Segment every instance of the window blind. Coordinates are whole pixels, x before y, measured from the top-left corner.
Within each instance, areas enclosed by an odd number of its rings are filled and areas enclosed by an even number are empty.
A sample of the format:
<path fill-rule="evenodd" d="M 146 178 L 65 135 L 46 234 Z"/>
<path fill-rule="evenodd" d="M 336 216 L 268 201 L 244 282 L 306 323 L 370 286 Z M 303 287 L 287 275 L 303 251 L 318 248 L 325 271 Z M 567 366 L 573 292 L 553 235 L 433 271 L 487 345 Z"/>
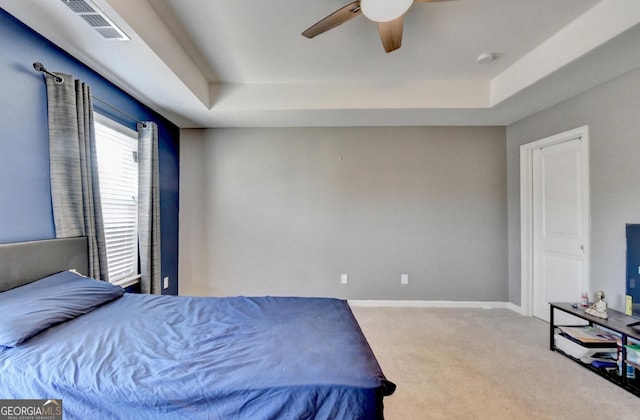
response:
<path fill-rule="evenodd" d="M 100 190 L 105 232 L 107 260 L 108 281 L 118 283 L 134 277 L 138 276 L 138 209 L 137 205 L 138 189 L 137 133 L 106 118 L 96 114 L 95 122 L 96 144 Z"/>

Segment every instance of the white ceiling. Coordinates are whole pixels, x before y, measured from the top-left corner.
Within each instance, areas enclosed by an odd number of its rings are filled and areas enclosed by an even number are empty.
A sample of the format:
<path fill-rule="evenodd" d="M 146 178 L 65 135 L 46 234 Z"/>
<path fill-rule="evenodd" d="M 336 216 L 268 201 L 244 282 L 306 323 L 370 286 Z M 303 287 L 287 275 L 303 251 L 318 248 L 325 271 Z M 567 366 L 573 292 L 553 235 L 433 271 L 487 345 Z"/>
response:
<path fill-rule="evenodd" d="M 59 0 L 0 0 L 0 6 L 131 94 L 182 127 L 357 126 L 410 125 L 506 125 L 640 66 L 640 0 L 465 0 L 413 4 L 405 17 L 402 49 L 385 54 L 374 23 L 361 16 L 311 40 L 301 36 L 301 31 L 346 4 L 350 0 L 272 0 L 268 1 L 206 0 L 92 0 L 95 4 L 130 36 L 130 41 L 105 41 Z M 478 64 L 475 57 L 484 52 L 494 53 L 498 59 L 488 64 Z"/>

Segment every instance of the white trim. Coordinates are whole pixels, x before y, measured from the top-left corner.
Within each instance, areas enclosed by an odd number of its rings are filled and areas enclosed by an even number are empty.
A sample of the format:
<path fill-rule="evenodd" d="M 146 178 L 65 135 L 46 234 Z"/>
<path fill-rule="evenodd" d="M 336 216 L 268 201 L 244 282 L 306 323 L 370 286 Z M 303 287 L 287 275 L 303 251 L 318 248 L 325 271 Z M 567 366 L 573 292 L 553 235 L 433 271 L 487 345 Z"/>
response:
<path fill-rule="evenodd" d="M 526 316 L 530 316 L 526 314 L 521 306 L 516 305 L 510 302 L 507 303 L 507 308 L 521 315 Z"/>
<path fill-rule="evenodd" d="M 103 115 L 98 111 L 94 110 L 94 121 L 103 125 L 126 136 L 137 140 L 138 136 L 138 132 L 110 118 Z"/>
<path fill-rule="evenodd" d="M 521 233 L 521 297 L 520 304 L 525 315 L 532 316 L 532 305 L 530 300 L 532 284 L 531 279 L 533 274 L 531 265 L 532 259 L 532 252 L 530 245 L 533 234 L 532 212 L 531 205 L 533 190 L 532 185 L 533 163 L 533 147 L 530 148 L 525 145 L 520 147 L 520 191 Z"/>
<path fill-rule="evenodd" d="M 349 305 L 355 307 L 387 307 L 410 308 L 471 308 L 494 309 L 504 309 L 509 308 L 509 304 L 506 302 L 485 302 L 463 301 L 443 301 L 393 300 L 348 300 Z"/>
<path fill-rule="evenodd" d="M 111 282 L 111 284 L 118 285 L 124 288 L 140 283 L 141 278 L 140 274 Z"/>
<path fill-rule="evenodd" d="M 531 316 L 533 311 L 533 251 L 532 247 L 533 233 L 533 150 L 581 137 L 583 146 L 583 174 L 585 181 L 585 190 L 582 198 L 585 212 L 585 230 L 584 234 L 585 244 L 585 274 L 585 286 L 589 286 L 590 236 L 590 209 L 589 154 L 589 129 L 587 125 L 520 146 L 520 193 L 521 215 L 521 302 L 520 311 L 523 315 Z"/>

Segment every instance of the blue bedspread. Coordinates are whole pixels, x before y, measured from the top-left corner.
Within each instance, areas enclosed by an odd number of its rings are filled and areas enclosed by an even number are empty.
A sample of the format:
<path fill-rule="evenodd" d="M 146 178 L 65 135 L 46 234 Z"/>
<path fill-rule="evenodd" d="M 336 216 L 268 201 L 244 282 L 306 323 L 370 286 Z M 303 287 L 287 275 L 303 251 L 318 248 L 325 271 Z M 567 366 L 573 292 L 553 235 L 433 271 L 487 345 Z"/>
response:
<path fill-rule="evenodd" d="M 386 380 L 347 303 L 336 299 L 304 298 L 201 298 L 127 294 L 89 313 L 44 331 L 17 347 L 0 350 L 0 398 L 62 398 L 65 419 L 159 419 L 166 418 L 205 419 L 370 419 L 382 417 L 382 397 L 393 392 L 395 386 Z"/>

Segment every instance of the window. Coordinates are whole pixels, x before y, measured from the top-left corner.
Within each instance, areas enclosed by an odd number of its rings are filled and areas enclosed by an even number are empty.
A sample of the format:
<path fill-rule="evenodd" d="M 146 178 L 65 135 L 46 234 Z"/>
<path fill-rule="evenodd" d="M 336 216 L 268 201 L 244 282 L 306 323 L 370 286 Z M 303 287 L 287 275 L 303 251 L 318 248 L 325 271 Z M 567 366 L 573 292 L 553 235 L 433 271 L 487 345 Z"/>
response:
<path fill-rule="evenodd" d="M 96 150 L 98 165 L 98 173 L 106 243 L 108 281 L 125 287 L 133 283 L 139 278 L 138 259 L 138 210 L 137 206 L 138 188 L 138 165 L 137 160 L 138 136 L 136 132 L 99 114 L 94 114 L 95 120 L 96 144 Z"/>

